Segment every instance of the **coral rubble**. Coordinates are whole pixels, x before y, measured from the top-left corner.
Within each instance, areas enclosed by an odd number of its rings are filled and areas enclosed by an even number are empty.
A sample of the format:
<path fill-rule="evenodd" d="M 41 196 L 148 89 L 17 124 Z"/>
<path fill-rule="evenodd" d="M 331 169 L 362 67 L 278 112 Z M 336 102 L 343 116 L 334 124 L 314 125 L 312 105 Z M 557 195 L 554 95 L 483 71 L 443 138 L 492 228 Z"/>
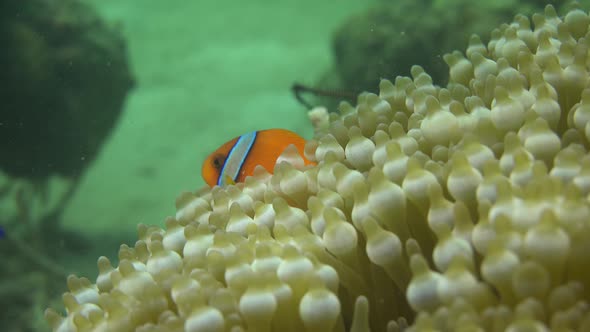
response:
<path fill-rule="evenodd" d="M 98 259 L 99 274 L 94 284 L 85 278 L 69 277 L 65 318 L 50 309 L 45 315 L 55 331 L 338 331 L 457 330 L 516 331 L 577 330 L 590 331 L 590 131 L 590 15 L 575 8 L 560 18 L 550 5 L 543 15 L 522 16 L 492 32 L 492 39 L 486 46 L 474 35 L 465 53 L 455 52 L 443 57 L 449 68 L 450 83 L 444 88 L 433 85 L 431 77 L 418 66 L 411 68 L 412 78 L 399 77 L 393 82 L 382 80 L 379 94 L 361 94 L 355 107 L 342 103 L 340 114 L 330 114 L 330 123 L 306 147 L 306 156 L 319 165 L 305 168 L 288 150 L 272 176 L 261 170 L 242 184 L 182 194 L 177 201 L 178 213 L 166 221 L 166 230 L 141 225 L 135 247 L 121 246 L 119 267 L 113 267 L 106 257 Z"/>

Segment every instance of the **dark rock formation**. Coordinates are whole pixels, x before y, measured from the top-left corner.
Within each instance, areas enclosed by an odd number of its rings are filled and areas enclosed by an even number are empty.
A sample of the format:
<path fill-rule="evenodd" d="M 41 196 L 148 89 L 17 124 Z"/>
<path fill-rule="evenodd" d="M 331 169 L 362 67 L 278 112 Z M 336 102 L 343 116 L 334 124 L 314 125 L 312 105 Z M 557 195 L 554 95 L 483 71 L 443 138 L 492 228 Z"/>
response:
<path fill-rule="evenodd" d="M 91 8 L 77 0 L 29 0 L 15 1 L 3 0 L 0 4 L 0 69 L 3 78 L 0 82 L 0 168 L 12 176 L 29 178 L 34 181 L 42 180 L 53 174 L 71 177 L 78 176 L 95 157 L 105 139 L 109 135 L 123 108 L 124 99 L 134 82 L 128 64 L 125 42 L 117 30 L 106 25 Z"/>

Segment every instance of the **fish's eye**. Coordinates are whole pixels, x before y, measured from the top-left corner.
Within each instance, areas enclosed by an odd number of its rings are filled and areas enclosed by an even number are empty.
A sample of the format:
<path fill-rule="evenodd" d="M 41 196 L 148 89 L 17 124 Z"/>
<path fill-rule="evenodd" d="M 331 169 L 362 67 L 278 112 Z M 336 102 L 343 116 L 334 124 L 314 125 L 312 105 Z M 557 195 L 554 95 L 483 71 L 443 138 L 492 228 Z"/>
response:
<path fill-rule="evenodd" d="M 216 155 L 213 159 L 212 163 L 215 168 L 221 170 L 225 162 L 225 156 L 221 155 Z"/>

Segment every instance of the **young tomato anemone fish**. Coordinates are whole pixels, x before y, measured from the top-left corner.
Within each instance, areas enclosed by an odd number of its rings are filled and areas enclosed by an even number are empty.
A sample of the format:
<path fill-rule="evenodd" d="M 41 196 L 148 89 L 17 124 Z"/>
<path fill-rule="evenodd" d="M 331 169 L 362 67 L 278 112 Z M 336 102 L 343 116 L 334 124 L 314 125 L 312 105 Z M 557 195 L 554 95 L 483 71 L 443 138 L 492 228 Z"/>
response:
<path fill-rule="evenodd" d="M 243 182 L 246 177 L 252 175 L 256 166 L 259 165 L 265 168 L 268 172 L 272 173 L 277 159 L 286 148 L 292 144 L 296 147 L 304 161 L 304 165 L 315 164 L 306 159 L 303 152 L 306 141 L 301 137 L 295 133 L 288 130 L 280 129 L 267 129 L 248 133 L 235 138 L 224 144 L 209 156 L 204 162 L 202 169 L 202 177 L 209 186 L 233 184 L 237 182 Z"/>

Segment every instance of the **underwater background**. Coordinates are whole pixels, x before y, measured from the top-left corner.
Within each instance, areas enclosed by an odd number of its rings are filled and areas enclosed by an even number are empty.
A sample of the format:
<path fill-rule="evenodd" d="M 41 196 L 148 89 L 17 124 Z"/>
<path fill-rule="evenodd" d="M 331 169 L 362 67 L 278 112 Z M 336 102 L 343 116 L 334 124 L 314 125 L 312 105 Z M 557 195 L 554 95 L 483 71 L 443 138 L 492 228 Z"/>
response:
<path fill-rule="evenodd" d="M 338 101 L 362 91 L 376 91 L 380 79 L 410 74 L 411 65 L 420 64 L 432 75 L 436 84 L 446 84 L 448 69 L 441 56 L 455 49 L 464 49 L 471 33 L 479 33 L 485 43 L 491 29 L 519 14 L 541 12 L 547 1 L 472 1 L 464 0 L 418 1 L 372 1 L 252 0 L 247 2 L 207 0 L 195 1 L 45 0 L 1 1 L 2 39 L 7 45 L 0 57 L 6 78 L 0 95 L 6 103 L 0 114 L 0 245 L 2 261 L 0 272 L 1 331 L 45 331 L 49 329 L 42 316 L 46 307 L 61 308 L 61 293 L 66 291 L 66 278 L 71 272 L 92 279 L 97 275 L 96 259 L 103 254 L 116 264 L 120 244 L 134 245 L 138 223 L 162 226 L 166 217 L 175 214 L 174 200 L 182 191 L 193 191 L 205 185 L 200 174 L 204 158 L 221 144 L 241 134 L 258 129 L 285 128 L 311 139 L 313 132 L 305 105 L 296 99 L 291 88 L 296 83 L 325 90 L 316 94 L 311 88 L 307 97 L 312 105 L 327 105 L 329 112 L 337 112 Z M 562 1 L 551 2 L 559 9 Z"/>

